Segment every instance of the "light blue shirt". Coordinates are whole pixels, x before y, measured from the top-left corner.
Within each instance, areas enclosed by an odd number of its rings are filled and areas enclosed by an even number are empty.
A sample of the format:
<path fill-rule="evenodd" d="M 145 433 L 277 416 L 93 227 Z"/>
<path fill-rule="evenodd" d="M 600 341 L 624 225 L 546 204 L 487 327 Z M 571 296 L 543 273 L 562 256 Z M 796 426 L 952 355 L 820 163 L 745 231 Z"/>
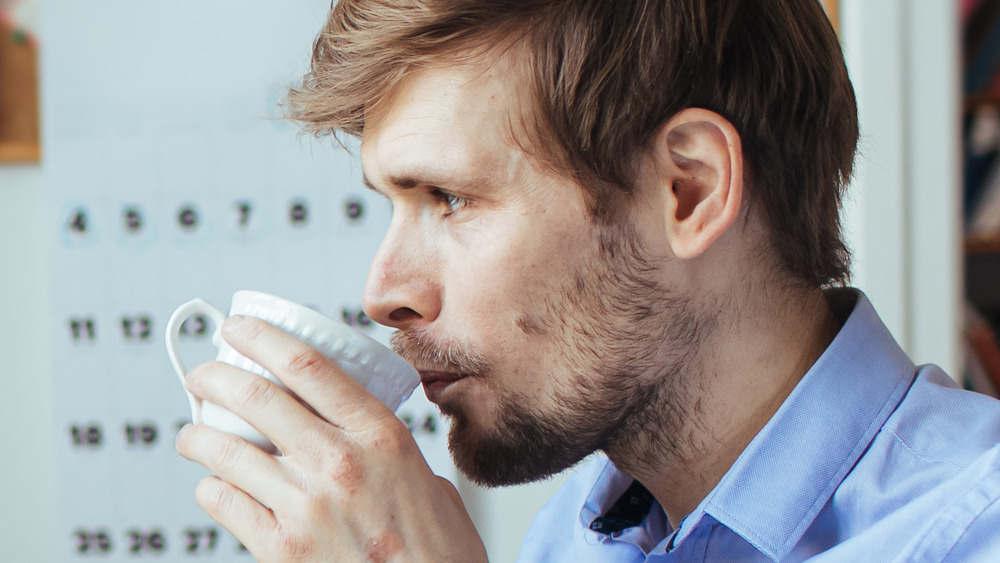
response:
<path fill-rule="evenodd" d="M 852 290 L 857 302 L 836 338 L 706 498 L 674 531 L 655 499 L 642 522 L 609 535 L 591 530 L 591 525 L 615 505 L 634 481 L 602 456 L 585 462 L 536 517 L 522 547 L 519 562 L 611 562 L 736 561 L 899 562 L 1000 561 L 1000 401 L 961 389 L 937 366 L 915 367 L 893 339 L 865 296 Z"/>

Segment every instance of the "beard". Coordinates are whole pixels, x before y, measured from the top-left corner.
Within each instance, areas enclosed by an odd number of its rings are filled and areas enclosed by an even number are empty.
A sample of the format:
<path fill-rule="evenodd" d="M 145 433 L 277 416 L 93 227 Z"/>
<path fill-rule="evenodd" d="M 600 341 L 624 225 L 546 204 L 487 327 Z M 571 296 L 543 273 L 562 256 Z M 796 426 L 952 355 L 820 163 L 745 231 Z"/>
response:
<path fill-rule="evenodd" d="M 548 363 L 563 373 L 535 373 L 534 377 L 552 377 L 557 383 L 546 408 L 534 407 L 539 402 L 516 389 L 500 389 L 493 382 L 494 365 L 468 344 L 452 340 L 442 347 L 423 329 L 395 333 L 391 339 L 393 350 L 416 366 L 429 366 L 476 379 L 486 386 L 496 404 L 494 424 L 475 423 L 462 405 L 441 404 L 441 412 L 451 418 L 448 445 L 457 468 L 474 483 L 489 487 L 515 485 L 543 479 L 570 467 L 596 451 L 606 452 L 623 471 L 659 459 L 681 456 L 682 444 L 678 443 L 691 412 L 687 380 L 701 336 L 713 322 L 695 313 L 687 300 L 662 287 L 654 275 L 659 268 L 640 247 L 633 233 L 616 233 L 604 226 L 598 235 L 596 257 L 584 261 L 575 278 L 543 296 L 534 316 L 519 318 L 517 324 L 526 334 L 550 336 L 556 361 Z"/>

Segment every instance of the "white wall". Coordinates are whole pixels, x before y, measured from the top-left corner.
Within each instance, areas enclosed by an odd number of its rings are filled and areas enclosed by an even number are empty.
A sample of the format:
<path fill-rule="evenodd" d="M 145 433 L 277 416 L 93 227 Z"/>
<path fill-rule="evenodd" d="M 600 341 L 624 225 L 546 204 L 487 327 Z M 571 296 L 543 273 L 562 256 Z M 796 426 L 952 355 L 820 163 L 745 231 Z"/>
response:
<path fill-rule="evenodd" d="M 0 324 L 0 348 L 4 362 L 0 377 L 0 434 L 4 448 L 0 463 L 0 561 L 42 562 L 55 560 L 50 528 L 55 515 L 54 474 L 51 445 L 53 440 L 48 353 L 48 277 L 46 259 L 45 198 L 39 167 L 0 165 L 0 308 L 3 320 Z"/>
<path fill-rule="evenodd" d="M 841 36 L 850 73 L 857 93 L 861 123 L 861 152 L 844 219 L 849 244 L 855 252 L 854 283 L 867 293 L 888 327 L 916 363 L 938 363 L 956 378 L 961 374 L 960 342 L 962 278 L 959 149 L 959 68 L 957 3 L 952 0 L 840 0 Z"/>

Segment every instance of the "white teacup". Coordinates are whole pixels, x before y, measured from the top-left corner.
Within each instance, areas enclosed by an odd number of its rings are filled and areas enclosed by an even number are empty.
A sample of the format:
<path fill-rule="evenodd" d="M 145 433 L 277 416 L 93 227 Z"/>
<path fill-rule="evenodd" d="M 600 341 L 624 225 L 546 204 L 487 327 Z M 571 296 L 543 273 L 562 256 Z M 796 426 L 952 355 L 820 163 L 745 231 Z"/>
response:
<path fill-rule="evenodd" d="M 407 362 L 384 346 L 341 322 L 325 316 L 312 309 L 275 296 L 259 292 L 244 290 L 234 294 L 229 315 L 243 315 L 262 319 L 295 336 L 335 362 L 341 369 L 394 411 L 405 401 L 420 382 L 418 372 Z M 221 338 L 219 328 L 227 316 L 202 299 L 195 299 L 180 306 L 172 315 L 167 323 L 166 340 L 168 355 L 182 383 L 188 371 L 181 359 L 178 350 L 181 327 L 185 320 L 196 314 L 207 315 L 217 325 L 211 341 L 219 350 L 217 359 L 269 379 L 286 389 L 273 375 L 258 364 L 238 353 Z M 207 425 L 242 437 L 267 451 L 274 451 L 274 445 L 247 422 L 222 407 L 187 393 L 194 423 Z"/>

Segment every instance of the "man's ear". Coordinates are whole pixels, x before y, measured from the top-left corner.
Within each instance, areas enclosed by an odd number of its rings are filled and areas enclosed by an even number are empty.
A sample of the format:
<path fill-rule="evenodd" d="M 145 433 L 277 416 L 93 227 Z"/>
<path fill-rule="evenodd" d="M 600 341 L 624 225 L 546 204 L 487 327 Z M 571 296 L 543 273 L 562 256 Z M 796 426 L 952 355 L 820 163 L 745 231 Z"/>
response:
<path fill-rule="evenodd" d="M 742 148 L 740 137 L 734 126 L 719 114 L 704 109 L 688 108 L 675 115 L 655 133 L 651 147 L 656 173 L 655 179 L 664 205 L 666 233 L 673 253 L 680 258 L 690 258 L 700 255 L 733 224 L 740 212 L 743 194 Z"/>

